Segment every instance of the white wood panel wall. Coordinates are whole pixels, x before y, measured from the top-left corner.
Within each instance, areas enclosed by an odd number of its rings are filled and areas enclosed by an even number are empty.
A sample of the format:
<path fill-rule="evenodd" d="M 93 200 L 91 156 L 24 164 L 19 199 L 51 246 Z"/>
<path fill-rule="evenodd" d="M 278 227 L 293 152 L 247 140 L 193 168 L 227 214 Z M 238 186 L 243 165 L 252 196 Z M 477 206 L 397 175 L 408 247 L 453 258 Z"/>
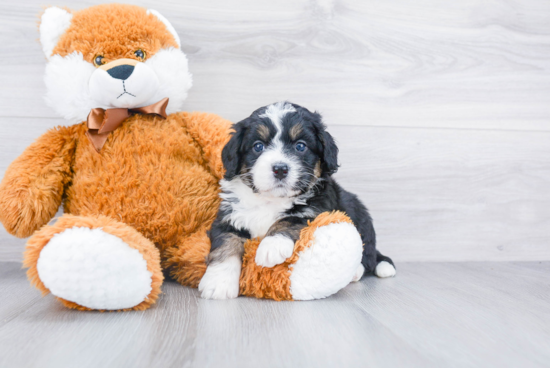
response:
<path fill-rule="evenodd" d="M 550 260 L 550 57 L 550 0 L 480 0 L 296 1 L 220 0 L 182 1 L 130 1 L 160 11 L 172 22 L 181 37 L 183 49 L 188 55 L 195 82 L 185 109 L 215 112 L 236 122 L 258 107 L 284 98 L 322 112 L 341 149 L 340 182 L 360 195 L 371 210 L 379 236 L 379 248 L 397 261 L 522 260 Z M 65 123 L 43 102 L 44 86 L 42 80 L 45 62 L 38 40 L 37 15 L 46 4 L 81 9 L 100 2 L 89 1 L 2 0 L 0 8 L 0 179 L 8 165 L 32 140 L 52 126 Z M 0 229 L 0 260 L 20 260 L 24 241 L 13 238 Z"/>

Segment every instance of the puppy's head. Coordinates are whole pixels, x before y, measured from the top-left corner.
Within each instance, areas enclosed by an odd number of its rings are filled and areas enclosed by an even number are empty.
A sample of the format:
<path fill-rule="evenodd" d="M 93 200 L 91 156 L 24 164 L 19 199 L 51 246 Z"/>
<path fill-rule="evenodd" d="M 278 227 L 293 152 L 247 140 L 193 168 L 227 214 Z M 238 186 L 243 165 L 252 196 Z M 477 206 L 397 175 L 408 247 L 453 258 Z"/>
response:
<path fill-rule="evenodd" d="M 236 124 L 234 134 L 222 151 L 222 159 L 226 170 L 225 179 L 230 181 L 237 176 L 257 193 L 278 197 L 293 197 L 309 191 L 321 178 L 332 175 L 338 169 L 337 158 L 338 150 L 332 137 L 326 130 L 320 115 L 296 104 L 285 102 L 279 102 L 256 110 L 251 116 Z"/>
<path fill-rule="evenodd" d="M 55 7 L 47 8 L 41 17 L 40 30 L 40 40 L 48 62 L 46 69 L 45 81 L 47 89 L 46 102 L 68 120 L 84 121 L 92 108 L 129 108 L 146 106 L 168 97 L 167 113 L 171 113 L 180 109 L 191 85 L 191 76 L 188 71 L 188 64 L 186 56 L 180 49 L 180 40 L 172 25 L 157 11 L 136 6 L 119 4 L 104 4 L 73 12 Z"/>

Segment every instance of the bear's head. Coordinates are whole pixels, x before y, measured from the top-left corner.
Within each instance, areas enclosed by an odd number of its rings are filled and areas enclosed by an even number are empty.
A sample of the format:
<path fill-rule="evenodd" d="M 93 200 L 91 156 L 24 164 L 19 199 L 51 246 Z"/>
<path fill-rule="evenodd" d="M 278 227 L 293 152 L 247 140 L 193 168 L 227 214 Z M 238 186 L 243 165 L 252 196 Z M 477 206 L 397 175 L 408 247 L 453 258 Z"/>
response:
<path fill-rule="evenodd" d="M 73 12 L 55 7 L 47 8 L 41 17 L 40 30 L 40 41 L 48 61 L 45 76 L 45 82 L 47 89 L 46 102 L 66 119 L 77 122 L 84 121 L 92 108 L 128 108 L 148 106 L 168 96 L 169 102 L 166 110 L 168 114 L 180 110 L 192 82 L 186 56 L 180 49 L 180 40 L 172 25 L 157 11 L 130 5 L 109 4 L 95 6 L 79 11 Z"/>

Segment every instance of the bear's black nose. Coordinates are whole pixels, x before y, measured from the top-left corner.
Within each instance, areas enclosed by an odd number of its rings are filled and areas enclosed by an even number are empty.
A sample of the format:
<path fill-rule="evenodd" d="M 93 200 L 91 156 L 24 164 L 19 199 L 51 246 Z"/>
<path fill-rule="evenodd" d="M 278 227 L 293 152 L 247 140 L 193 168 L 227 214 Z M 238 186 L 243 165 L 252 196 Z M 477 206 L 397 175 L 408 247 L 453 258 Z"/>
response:
<path fill-rule="evenodd" d="M 134 70 L 134 66 L 130 65 L 120 65 L 107 70 L 107 71 L 110 76 L 117 79 L 125 80 L 132 74 Z"/>
<path fill-rule="evenodd" d="M 289 169 L 288 166 L 288 165 L 281 163 L 277 163 L 272 166 L 272 169 L 275 177 L 280 180 L 284 179 L 288 174 Z"/>

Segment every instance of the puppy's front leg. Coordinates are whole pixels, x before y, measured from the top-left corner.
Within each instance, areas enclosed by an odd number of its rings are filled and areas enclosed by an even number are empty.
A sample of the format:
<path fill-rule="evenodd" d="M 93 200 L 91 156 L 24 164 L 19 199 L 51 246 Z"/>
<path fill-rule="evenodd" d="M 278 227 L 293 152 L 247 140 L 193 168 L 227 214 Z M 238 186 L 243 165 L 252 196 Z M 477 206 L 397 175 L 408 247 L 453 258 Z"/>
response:
<path fill-rule="evenodd" d="M 244 251 L 244 242 L 248 239 L 236 230 L 233 232 L 223 229 L 217 228 L 215 223 L 210 234 L 212 244 L 211 248 L 211 252 L 207 258 L 207 269 L 199 284 L 199 289 L 202 298 L 209 299 L 225 299 L 236 298 L 239 294 L 239 280 L 241 272 L 242 258 Z"/>
<path fill-rule="evenodd" d="M 293 254 L 295 242 L 299 239 L 301 230 L 307 226 L 307 219 L 294 217 L 288 217 L 275 222 L 268 231 L 265 238 L 261 242 L 257 250 L 255 260 L 256 264 L 265 267 L 272 267 L 283 262 Z"/>

